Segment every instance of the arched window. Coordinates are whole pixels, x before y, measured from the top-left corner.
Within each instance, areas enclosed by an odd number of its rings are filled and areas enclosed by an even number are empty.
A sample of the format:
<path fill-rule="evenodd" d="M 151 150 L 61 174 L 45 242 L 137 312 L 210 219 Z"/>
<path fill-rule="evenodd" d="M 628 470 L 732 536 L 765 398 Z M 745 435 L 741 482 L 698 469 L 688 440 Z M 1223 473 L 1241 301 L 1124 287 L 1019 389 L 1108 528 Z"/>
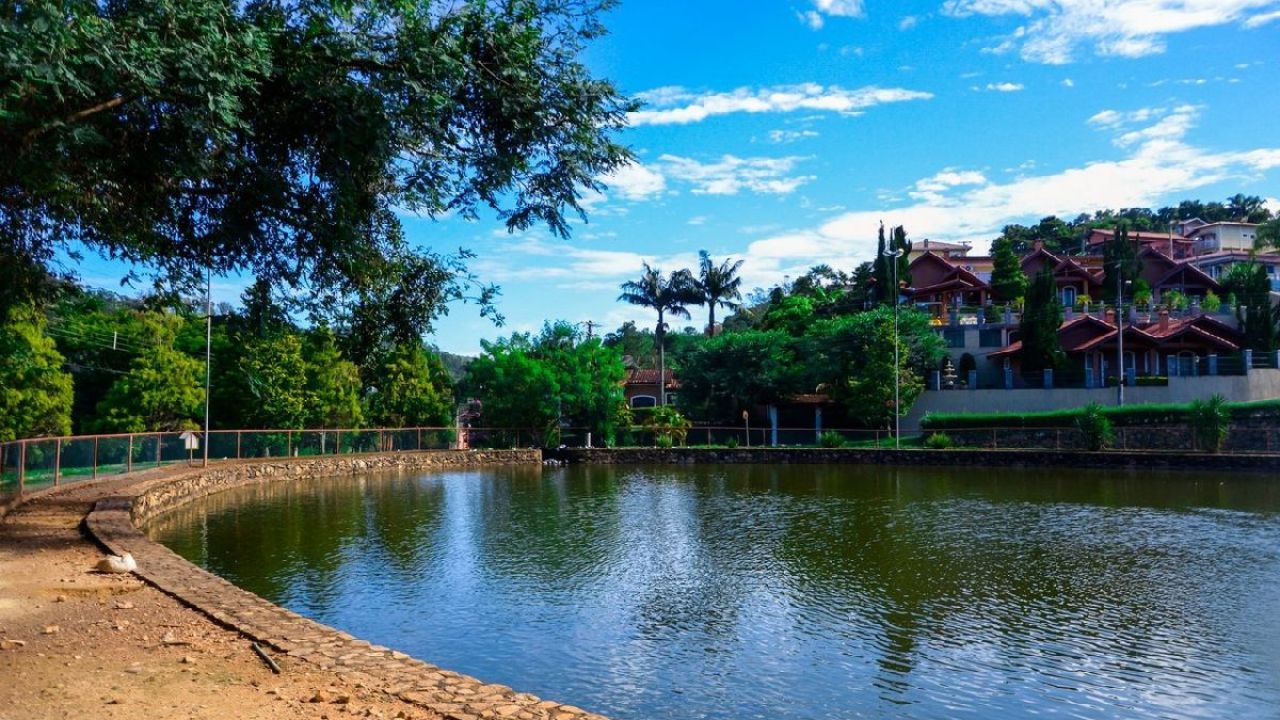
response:
<path fill-rule="evenodd" d="M 644 395 L 636 395 L 631 398 L 630 403 L 630 407 L 634 409 L 647 408 L 655 407 L 657 405 L 657 401 L 654 396 Z"/>

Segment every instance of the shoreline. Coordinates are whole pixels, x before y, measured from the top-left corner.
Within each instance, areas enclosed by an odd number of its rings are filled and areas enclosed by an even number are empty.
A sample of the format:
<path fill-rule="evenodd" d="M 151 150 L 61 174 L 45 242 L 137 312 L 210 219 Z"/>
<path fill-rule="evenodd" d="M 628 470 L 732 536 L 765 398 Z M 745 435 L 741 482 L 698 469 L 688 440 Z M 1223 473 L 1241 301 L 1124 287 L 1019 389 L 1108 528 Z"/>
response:
<path fill-rule="evenodd" d="M 44 559 L 11 552 L 22 549 L 21 531 L 37 513 L 52 509 L 63 527 L 83 528 L 84 537 L 64 539 L 64 554 L 75 555 L 55 580 L 60 585 L 87 579 L 131 587 L 130 592 L 149 591 L 161 611 L 184 613 L 183 635 L 202 634 L 239 646 L 227 670 L 255 677 L 250 694 L 257 696 L 265 678 L 275 686 L 275 699 L 292 695 L 293 717 L 331 718 L 355 702 L 371 717 L 467 720 L 496 717 L 524 720 L 605 720 L 600 715 L 443 669 L 391 649 L 372 644 L 279 607 L 195 566 L 146 537 L 142 529 L 148 520 L 195 499 L 230 488 L 282 479 L 342 476 L 376 471 L 541 463 L 539 450 L 443 451 L 222 463 L 205 468 L 176 468 L 54 488 L 26 498 L 0 520 L 0 558 L 17 572 Z M 33 665 L 44 666 L 45 674 L 53 675 L 71 659 L 49 647 L 32 659 L 28 650 L 45 643 L 13 636 L 0 603 L 0 669 L 12 664 L 12 677 L 24 679 Z M 137 573 L 126 576 L 103 576 L 89 572 L 101 554 L 93 543 L 117 554 L 128 550 L 138 561 Z M 102 602 L 77 606 L 77 628 L 110 624 L 118 604 L 108 589 Z M 38 708 L 25 708 L 17 684 L 0 694 L 0 707 L 18 707 L 34 717 L 48 716 Z M 248 644 L 258 642 L 285 670 L 273 677 Z M 10 601 L 39 617 L 41 589 Z M 189 709 L 175 704 L 169 712 L 148 709 L 149 717 L 190 717 Z M 98 711 L 103 705 L 76 702 L 64 714 L 76 716 Z M 47 617 L 12 626 L 33 639 Z M 151 657 L 155 650 L 144 645 L 120 657 Z M 234 705 L 208 716 L 242 715 L 243 705 Z M 183 655 L 184 674 L 189 674 L 199 660 Z M 278 688 L 291 682 L 299 675 L 304 687 Z M 115 672 L 142 675 L 133 664 Z M 266 704 L 267 717 L 276 717 L 278 706 Z M 150 634 L 140 640 L 155 644 Z"/>

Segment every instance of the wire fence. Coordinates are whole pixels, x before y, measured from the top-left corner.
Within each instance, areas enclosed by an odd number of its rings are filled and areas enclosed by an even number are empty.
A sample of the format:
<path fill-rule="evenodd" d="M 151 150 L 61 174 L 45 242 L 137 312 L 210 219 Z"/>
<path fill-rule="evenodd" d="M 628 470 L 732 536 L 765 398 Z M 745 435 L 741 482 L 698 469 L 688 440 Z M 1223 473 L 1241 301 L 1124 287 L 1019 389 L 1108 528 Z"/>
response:
<path fill-rule="evenodd" d="M 208 458 L 211 463 L 256 459 L 475 448 L 558 447 L 603 447 L 607 440 L 583 428 L 552 429 L 415 427 L 401 428 L 298 430 L 219 430 L 208 433 Z M 28 439 L 0 443 L 0 502 L 45 488 L 166 465 L 202 464 L 205 452 L 202 433 L 157 432 Z M 899 441 L 887 430 L 834 428 L 830 429 L 712 426 L 698 425 L 675 435 L 645 427 L 622 429 L 613 439 L 613 446 L 771 447 L 885 448 L 933 446 L 930 435 L 946 435 L 945 445 L 958 448 L 1006 449 L 1086 450 L 1090 443 L 1085 434 L 1076 427 L 1021 428 L 961 428 L 904 435 Z M 1114 428 L 1110 449 L 1125 451 L 1198 451 L 1193 431 L 1186 425 L 1144 425 Z M 1233 425 L 1220 451 L 1231 453 L 1280 453 L 1280 427 Z"/>

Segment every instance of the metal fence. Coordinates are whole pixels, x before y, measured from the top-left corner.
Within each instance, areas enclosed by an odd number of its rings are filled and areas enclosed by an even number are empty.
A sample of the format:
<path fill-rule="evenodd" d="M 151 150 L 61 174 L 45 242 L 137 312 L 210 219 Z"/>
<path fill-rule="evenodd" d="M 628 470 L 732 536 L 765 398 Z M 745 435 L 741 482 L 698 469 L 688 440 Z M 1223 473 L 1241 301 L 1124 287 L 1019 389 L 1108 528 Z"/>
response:
<path fill-rule="evenodd" d="M 302 457 L 459 448 L 570 447 L 603 446 L 606 440 L 583 428 L 564 428 L 558 431 L 503 428 L 420 428 L 293 430 L 221 430 L 209 432 L 208 453 L 210 463 L 273 457 Z M 161 432 L 29 439 L 0 443 L 0 502 L 40 489 L 137 470 L 203 461 L 204 448 L 188 450 L 181 432 Z M 893 433 L 885 430 L 747 427 L 696 425 L 672 444 L 697 447 L 894 447 Z M 943 429 L 952 446 L 964 448 L 1079 450 L 1087 448 L 1085 436 L 1075 427 L 1039 428 L 1002 428 Z M 1186 425 L 1142 426 L 1115 427 L 1111 449 L 1133 451 L 1189 451 L 1197 449 L 1191 430 Z M 1222 448 L 1224 452 L 1251 453 L 1280 452 L 1280 427 L 1233 426 Z M 613 441 L 616 446 L 655 447 L 667 441 L 651 428 L 636 427 L 620 431 Z M 903 447 L 925 446 L 933 431 L 900 439 Z"/>

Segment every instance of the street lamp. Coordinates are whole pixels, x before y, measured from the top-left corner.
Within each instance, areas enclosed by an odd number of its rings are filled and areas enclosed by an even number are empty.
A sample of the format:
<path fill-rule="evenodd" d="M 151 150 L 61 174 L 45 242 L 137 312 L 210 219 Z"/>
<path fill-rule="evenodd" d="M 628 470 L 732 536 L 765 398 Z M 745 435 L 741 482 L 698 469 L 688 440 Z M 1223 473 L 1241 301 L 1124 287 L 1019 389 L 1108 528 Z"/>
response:
<path fill-rule="evenodd" d="M 1121 265 L 1117 262 L 1117 272 L 1116 321 L 1118 346 L 1117 355 L 1117 366 L 1118 370 L 1117 381 L 1117 405 L 1124 406 L 1124 388 L 1126 376 L 1124 362 L 1123 337 L 1123 287 L 1132 285 L 1132 281 L 1122 281 L 1119 269 Z"/>
<path fill-rule="evenodd" d="M 900 394 L 899 332 L 898 315 L 898 308 L 899 292 L 897 276 L 898 259 L 904 251 L 900 248 L 883 254 L 882 256 L 889 258 L 892 266 L 894 335 L 893 339 L 894 359 L 894 431 L 895 449 L 900 449 L 900 408 L 899 404 Z"/>

